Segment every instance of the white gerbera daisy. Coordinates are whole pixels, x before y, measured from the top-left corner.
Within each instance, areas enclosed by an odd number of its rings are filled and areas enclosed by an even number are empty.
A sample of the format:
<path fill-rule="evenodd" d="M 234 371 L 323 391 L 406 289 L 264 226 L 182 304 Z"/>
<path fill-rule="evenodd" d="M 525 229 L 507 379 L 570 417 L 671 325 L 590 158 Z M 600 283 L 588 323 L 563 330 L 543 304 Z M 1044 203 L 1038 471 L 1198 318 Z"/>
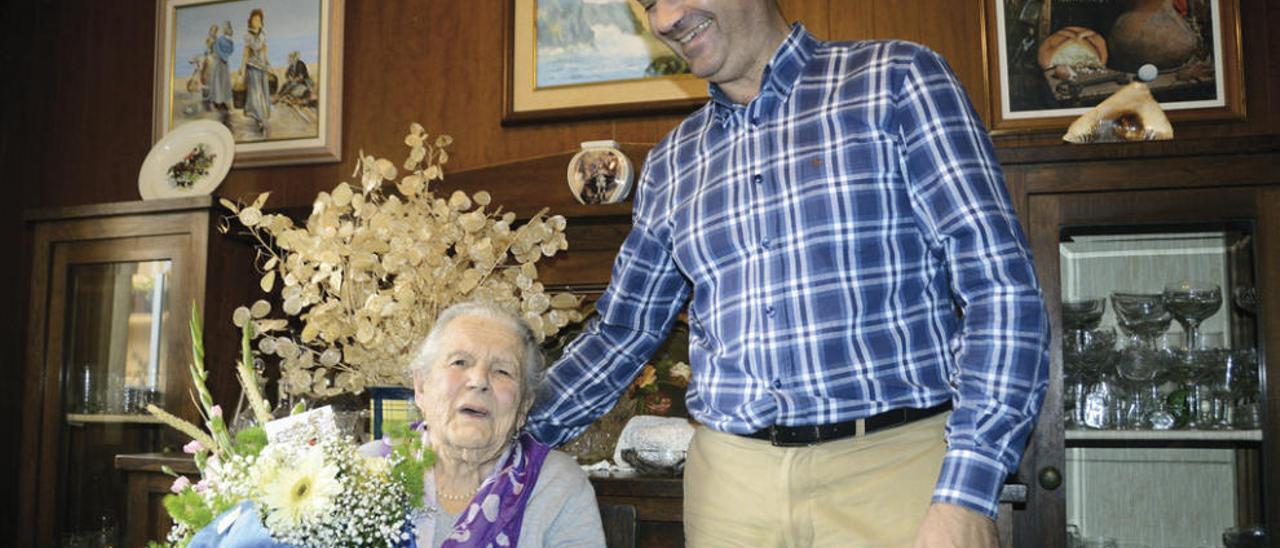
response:
<path fill-rule="evenodd" d="M 263 486 L 263 501 L 267 507 L 266 525 L 273 531 L 283 532 L 321 516 L 332 507 L 334 498 L 342 492 L 341 483 L 337 480 L 338 466 L 325 461 L 324 455 L 319 447 L 312 447 L 302 453 L 293 466 L 280 468 L 271 480 Z"/>

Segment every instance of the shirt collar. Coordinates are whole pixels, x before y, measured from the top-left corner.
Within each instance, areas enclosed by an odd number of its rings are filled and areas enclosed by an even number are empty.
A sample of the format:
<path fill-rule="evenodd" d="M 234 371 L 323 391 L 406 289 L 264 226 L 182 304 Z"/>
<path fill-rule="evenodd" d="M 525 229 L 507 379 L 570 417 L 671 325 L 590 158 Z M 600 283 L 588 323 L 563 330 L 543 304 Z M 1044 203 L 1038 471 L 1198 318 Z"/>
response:
<path fill-rule="evenodd" d="M 799 78 L 804 67 L 813 56 L 819 41 L 807 31 L 803 24 L 797 22 L 792 25 L 791 31 L 764 69 L 761 81 L 761 90 L 755 101 L 765 99 L 773 109 L 789 95 Z M 717 84 L 711 83 L 709 89 L 715 119 L 722 124 L 727 124 L 735 112 L 744 110 L 745 106 L 733 102 L 721 89 Z M 770 114 L 771 108 L 762 114 Z"/>

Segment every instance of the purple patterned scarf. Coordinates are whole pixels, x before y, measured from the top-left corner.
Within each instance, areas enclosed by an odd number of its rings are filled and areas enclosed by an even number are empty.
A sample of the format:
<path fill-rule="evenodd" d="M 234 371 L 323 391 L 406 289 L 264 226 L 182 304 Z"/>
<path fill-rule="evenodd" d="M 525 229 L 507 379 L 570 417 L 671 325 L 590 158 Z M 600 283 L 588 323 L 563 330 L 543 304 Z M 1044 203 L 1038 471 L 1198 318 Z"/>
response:
<path fill-rule="evenodd" d="M 530 497 L 550 448 L 534 440 L 531 435 L 526 433 L 519 436 L 503 463 L 495 474 L 483 482 L 466 509 L 459 516 L 442 548 L 466 547 L 514 546 L 519 538 L 526 505 Z"/>

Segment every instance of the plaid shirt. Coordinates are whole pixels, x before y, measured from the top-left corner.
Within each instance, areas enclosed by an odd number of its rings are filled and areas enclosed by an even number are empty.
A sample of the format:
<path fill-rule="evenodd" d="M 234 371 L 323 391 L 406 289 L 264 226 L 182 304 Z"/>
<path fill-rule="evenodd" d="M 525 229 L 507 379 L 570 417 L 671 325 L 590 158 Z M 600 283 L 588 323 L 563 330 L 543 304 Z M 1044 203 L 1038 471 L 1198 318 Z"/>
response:
<path fill-rule="evenodd" d="M 940 55 L 906 42 L 823 43 L 797 24 L 765 70 L 760 94 L 746 106 L 732 103 L 714 84 L 710 103 L 689 117 L 648 154 L 633 208 L 633 227 L 616 260 L 610 286 L 597 304 L 598 317 L 549 372 L 542 400 L 529 418 L 529 429 L 542 440 L 562 444 L 611 407 L 662 340 L 687 300 L 693 377 L 687 396 L 688 410 L 701 423 L 721 431 L 746 434 L 773 424 L 790 426 L 835 423 L 905 407 L 925 408 L 952 399 L 955 407 L 948 421 L 948 448 L 933 500 L 960 504 L 995 516 L 1000 486 L 1019 461 L 1040 406 L 1047 381 L 1048 324 L 1029 252 L 1009 199 L 989 138 L 956 79 Z"/>

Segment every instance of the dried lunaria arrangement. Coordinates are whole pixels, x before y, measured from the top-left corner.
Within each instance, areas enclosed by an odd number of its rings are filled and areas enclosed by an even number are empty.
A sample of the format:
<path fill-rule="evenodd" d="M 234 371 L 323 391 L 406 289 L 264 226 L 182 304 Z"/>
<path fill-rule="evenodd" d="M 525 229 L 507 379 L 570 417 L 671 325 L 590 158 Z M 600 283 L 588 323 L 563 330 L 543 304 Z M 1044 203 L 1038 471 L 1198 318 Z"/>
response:
<path fill-rule="evenodd" d="M 234 320 L 238 327 L 252 321 L 257 350 L 280 358 L 283 388 L 288 394 L 321 397 L 360 392 L 367 386 L 407 385 L 406 369 L 413 347 L 426 336 L 439 312 L 454 303 L 473 300 L 495 302 L 520 312 L 541 337 L 553 336 L 565 325 L 582 320 L 579 299 L 571 294 L 548 295 L 538 280 L 537 262 L 567 248 L 562 215 L 546 216 L 546 209 L 516 227 L 515 213 L 487 209 L 492 199 L 486 191 L 438 197 L 429 189 L 432 181 L 442 179 L 451 137 L 441 134 L 431 144 L 423 127 L 414 123 L 404 141 L 410 150 L 401 179 L 393 162 L 362 154 L 354 174 L 359 183 L 340 183 L 330 192 L 320 192 L 304 227 L 297 227 L 288 216 L 262 212 L 268 192 L 245 206 L 221 200 L 258 243 L 257 263 L 261 270 L 260 289 L 270 294 L 279 284 L 283 317 L 273 317 L 272 305 L 263 299 L 235 311 Z"/>

